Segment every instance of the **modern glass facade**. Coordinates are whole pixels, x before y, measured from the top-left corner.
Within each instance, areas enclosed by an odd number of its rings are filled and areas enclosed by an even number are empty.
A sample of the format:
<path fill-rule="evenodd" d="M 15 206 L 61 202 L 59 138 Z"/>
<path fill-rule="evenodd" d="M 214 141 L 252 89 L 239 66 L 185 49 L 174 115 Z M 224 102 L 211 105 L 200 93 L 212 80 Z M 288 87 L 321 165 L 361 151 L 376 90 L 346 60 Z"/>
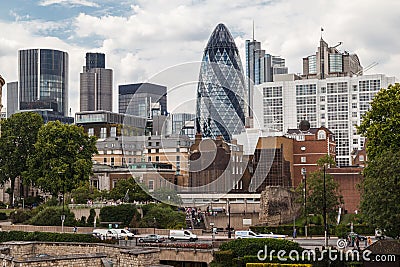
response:
<path fill-rule="evenodd" d="M 150 83 L 138 83 L 136 84 L 119 85 L 119 113 L 124 113 L 137 116 L 148 118 L 152 118 L 152 108 L 158 103 L 160 106 L 161 115 L 167 115 L 167 87 L 159 85 Z"/>
<path fill-rule="evenodd" d="M 68 54 L 62 51 L 47 49 L 28 49 L 28 50 L 19 50 L 19 70 L 20 108 L 21 110 L 32 109 L 51 109 L 61 115 L 67 116 L 68 112 Z"/>
<path fill-rule="evenodd" d="M 232 36 L 224 24 L 219 24 L 213 32 L 204 51 L 199 77 L 197 93 L 196 122 L 196 131 L 200 133 L 205 137 L 212 137 L 223 136 L 224 139 L 229 142 L 233 134 L 239 134 L 244 130 L 246 111 L 246 89 L 239 53 Z"/>

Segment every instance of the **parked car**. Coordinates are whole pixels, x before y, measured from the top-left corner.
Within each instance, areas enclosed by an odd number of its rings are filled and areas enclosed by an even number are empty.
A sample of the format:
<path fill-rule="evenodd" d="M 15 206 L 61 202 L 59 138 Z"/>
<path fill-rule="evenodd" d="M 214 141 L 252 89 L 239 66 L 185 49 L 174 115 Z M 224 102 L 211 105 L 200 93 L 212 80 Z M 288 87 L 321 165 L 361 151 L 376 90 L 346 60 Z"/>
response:
<path fill-rule="evenodd" d="M 250 230 L 246 231 L 236 231 L 235 234 L 235 239 L 250 238 L 279 238 L 283 239 L 287 237 L 287 235 L 273 234 L 272 232 L 269 234 L 258 234 Z"/>
<path fill-rule="evenodd" d="M 191 232 L 187 230 L 171 230 L 170 229 L 169 238 L 171 241 L 180 240 L 187 240 L 193 242 L 197 240 L 198 239 L 197 235 L 195 235 Z"/>
<path fill-rule="evenodd" d="M 129 231 L 130 230 L 124 229 L 112 229 L 116 231 L 118 235 L 118 239 L 132 239 L 134 238 L 134 234 Z"/>
<path fill-rule="evenodd" d="M 151 234 L 149 235 L 148 235 L 144 237 L 138 239 L 139 242 L 142 243 L 148 242 L 149 243 L 160 243 L 165 241 L 165 238 L 162 236 L 155 234 Z"/>
<path fill-rule="evenodd" d="M 384 231 L 383 231 L 380 229 L 375 229 L 375 238 L 378 239 L 385 239 Z"/>
<path fill-rule="evenodd" d="M 347 236 L 348 237 L 352 238 L 354 241 L 357 236 L 360 241 L 364 241 L 367 240 L 367 237 L 362 235 L 360 235 L 354 232 L 349 232 Z"/>

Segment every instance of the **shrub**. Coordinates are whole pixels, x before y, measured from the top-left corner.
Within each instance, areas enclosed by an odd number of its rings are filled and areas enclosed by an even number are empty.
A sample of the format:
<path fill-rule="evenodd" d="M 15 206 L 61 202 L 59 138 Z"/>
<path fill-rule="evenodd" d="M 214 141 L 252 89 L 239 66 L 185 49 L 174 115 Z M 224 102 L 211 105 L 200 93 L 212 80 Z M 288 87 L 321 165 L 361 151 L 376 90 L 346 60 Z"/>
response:
<path fill-rule="evenodd" d="M 10 218 L 12 223 L 22 223 L 28 220 L 33 217 L 33 212 L 29 210 L 18 209 L 13 212 L 10 213 Z"/>
<path fill-rule="evenodd" d="M 68 209 L 64 209 L 64 212 L 62 208 L 63 207 L 46 207 L 28 221 L 29 223 L 33 225 L 46 226 L 61 226 L 61 215 L 65 214 L 65 218 L 64 225 L 67 226 L 73 226 L 77 223 L 75 220 L 75 215 Z"/>
<path fill-rule="evenodd" d="M 227 267 L 228 266 L 232 266 L 232 264 L 233 254 L 231 250 L 227 250 L 225 251 L 214 251 L 213 255 L 215 263 L 225 263 Z"/>
<path fill-rule="evenodd" d="M 171 206 L 163 204 L 151 204 L 143 207 L 143 211 L 144 215 L 139 226 L 144 227 L 155 227 L 165 229 L 170 228 L 174 229 L 178 229 L 186 227 L 185 222 L 185 214 L 182 212 L 176 211 L 171 208 Z"/>
<path fill-rule="evenodd" d="M 8 218 L 7 214 L 3 212 L 0 212 L 0 220 L 7 220 Z"/>
<path fill-rule="evenodd" d="M 96 213 L 94 209 L 92 207 L 90 210 L 89 217 L 87 219 L 87 224 L 88 226 L 92 226 L 94 225 L 94 221 L 96 216 Z"/>
<path fill-rule="evenodd" d="M 222 251 L 231 250 L 234 257 L 243 257 L 249 255 L 255 256 L 260 250 L 264 250 L 266 245 L 269 251 L 273 250 L 277 251 L 281 250 L 288 251 L 295 250 L 300 252 L 304 250 L 298 245 L 300 244 L 287 240 L 280 239 L 262 238 L 250 238 L 248 239 L 239 239 L 224 243 L 218 248 Z"/>
<path fill-rule="evenodd" d="M 101 208 L 100 213 L 100 221 L 103 222 L 118 222 L 122 224 L 122 226 L 129 226 L 130 223 L 135 213 L 139 218 L 140 216 L 135 205 L 125 204 L 121 204 L 123 205 L 112 206 L 108 206 Z"/>

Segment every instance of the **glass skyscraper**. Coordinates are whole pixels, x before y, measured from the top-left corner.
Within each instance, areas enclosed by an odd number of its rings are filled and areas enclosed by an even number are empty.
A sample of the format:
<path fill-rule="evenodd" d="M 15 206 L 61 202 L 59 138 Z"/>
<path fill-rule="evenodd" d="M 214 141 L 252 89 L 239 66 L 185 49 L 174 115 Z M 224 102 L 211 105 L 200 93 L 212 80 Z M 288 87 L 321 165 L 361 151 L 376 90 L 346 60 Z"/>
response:
<path fill-rule="evenodd" d="M 49 49 L 29 49 L 19 51 L 19 78 L 20 100 L 20 110 L 45 109 L 49 109 L 63 116 L 68 116 L 68 55 L 66 52 Z"/>
<path fill-rule="evenodd" d="M 245 126 L 246 106 L 246 89 L 239 53 L 232 36 L 227 28 L 224 24 L 219 24 L 213 32 L 204 51 L 200 70 L 197 94 L 196 121 L 196 131 L 200 133 L 205 137 L 212 137 L 223 136 L 224 139 L 229 142 L 233 134 L 238 134 L 242 132 Z"/>
<path fill-rule="evenodd" d="M 105 54 L 99 53 L 86 53 L 86 66 L 83 67 L 83 71 L 80 75 L 80 112 L 89 111 L 95 111 L 99 110 L 112 111 L 113 97 L 112 91 L 113 85 L 113 70 L 105 68 Z"/>

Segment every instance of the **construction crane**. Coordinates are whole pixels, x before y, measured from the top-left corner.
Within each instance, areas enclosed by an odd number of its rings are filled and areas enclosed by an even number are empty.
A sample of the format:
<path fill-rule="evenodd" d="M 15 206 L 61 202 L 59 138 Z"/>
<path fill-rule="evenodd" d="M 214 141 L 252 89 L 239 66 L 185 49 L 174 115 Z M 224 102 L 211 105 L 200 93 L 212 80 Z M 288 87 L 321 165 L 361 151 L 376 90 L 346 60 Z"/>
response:
<path fill-rule="evenodd" d="M 376 62 L 374 62 L 370 64 L 366 67 L 354 74 L 356 75 L 354 76 L 358 76 L 364 72 L 365 72 L 373 68 L 380 63 Z"/>

